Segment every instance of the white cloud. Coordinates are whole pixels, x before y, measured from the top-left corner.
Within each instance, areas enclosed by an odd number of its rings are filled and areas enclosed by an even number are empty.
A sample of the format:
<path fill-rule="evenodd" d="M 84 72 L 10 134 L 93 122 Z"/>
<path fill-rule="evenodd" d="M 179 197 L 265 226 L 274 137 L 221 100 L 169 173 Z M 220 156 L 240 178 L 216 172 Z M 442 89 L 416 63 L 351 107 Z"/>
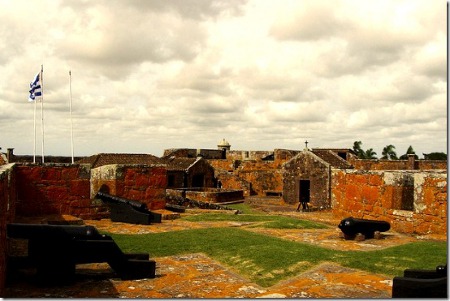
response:
<path fill-rule="evenodd" d="M 311 147 L 352 147 L 354 140 L 362 140 L 365 148 L 373 148 L 380 153 L 385 144 L 394 144 L 398 150 L 413 145 L 417 152 L 446 151 L 446 3 L 423 1 L 312 1 L 282 0 L 219 1 L 199 0 L 100 1 L 6 0 L 0 2 L 0 17 L 4 26 L 0 29 L 0 126 L 2 135 L 1 148 L 14 147 L 19 154 L 32 154 L 33 105 L 27 102 L 29 82 L 43 63 L 44 76 L 46 149 L 49 154 L 68 155 L 70 150 L 68 114 L 69 94 L 68 70 L 72 70 L 75 152 L 86 156 L 98 152 L 142 152 L 162 155 L 163 149 L 176 147 L 215 148 L 218 141 L 225 137 L 235 149 L 266 150 L 277 148 L 302 149 L 307 138 Z"/>

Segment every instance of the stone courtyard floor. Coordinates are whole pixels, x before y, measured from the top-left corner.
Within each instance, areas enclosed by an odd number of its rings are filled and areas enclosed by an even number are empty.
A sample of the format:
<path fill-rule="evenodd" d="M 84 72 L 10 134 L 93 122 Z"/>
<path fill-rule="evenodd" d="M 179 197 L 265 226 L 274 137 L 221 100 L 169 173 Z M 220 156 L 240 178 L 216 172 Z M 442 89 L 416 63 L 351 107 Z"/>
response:
<path fill-rule="evenodd" d="M 33 283 L 32 274 L 25 274 L 7 284 L 5 298 L 14 298 L 52 297 L 59 298 L 226 298 L 391 298 L 392 279 L 384 275 L 374 274 L 359 270 L 343 267 L 331 262 L 322 263 L 294 277 L 270 287 L 262 287 L 241 276 L 228 267 L 201 253 L 153 258 L 156 262 L 156 279 L 120 280 L 107 263 L 77 265 L 76 280 L 73 284 L 59 287 L 39 287 Z M 295 207 L 289 208 L 281 210 L 270 209 L 270 214 L 281 214 L 337 226 L 326 229 L 306 230 L 287 230 L 246 227 L 249 223 L 227 222 L 190 222 L 178 219 L 164 220 L 160 224 L 140 225 L 112 222 L 108 219 L 98 220 L 85 220 L 84 224 L 94 226 L 98 229 L 114 233 L 138 234 L 210 227 L 240 227 L 247 230 L 274 236 L 285 239 L 313 244 L 332 249 L 367 251 L 385 248 L 428 238 L 424 237 L 417 238 L 389 231 L 380 239 L 369 239 L 361 242 L 341 239 L 337 225 L 340 220 L 336 220 L 329 212 L 296 212 Z M 44 223 L 50 217 L 41 217 L 33 219 L 21 220 L 16 222 Z M 206 210 L 190 209 L 185 214 L 195 214 Z M 436 238 L 445 240 L 446 236 Z"/>

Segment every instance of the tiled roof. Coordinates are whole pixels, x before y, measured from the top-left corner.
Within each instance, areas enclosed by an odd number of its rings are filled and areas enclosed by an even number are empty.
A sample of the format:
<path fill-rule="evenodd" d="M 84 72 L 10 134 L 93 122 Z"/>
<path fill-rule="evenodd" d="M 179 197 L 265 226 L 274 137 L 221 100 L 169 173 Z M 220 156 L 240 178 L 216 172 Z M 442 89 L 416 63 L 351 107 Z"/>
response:
<path fill-rule="evenodd" d="M 101 153 L 88 157 L 84 158 L 76 162 L 77 163 L 90 164 L 92 168 L 94 168 L 105 165 L 116 164 L 125 164 L 132 165 L 136 164 L 143 165 L 150 165 L 161 164 L 163 163 L 161 159 L 153 155 L 147 154 L 127 154 L 105 153 Z"/>
<path fill-rule="evenodd" d="M 184 171 L 186 170 L 199 159 L 197 158 L 186 158 L 172 157 L 168 157 L 170 158 L 165 158 L 163 162 L 167 166 L 167 170 L 172 171 Z"/>
<path fill-rule="evenodd" d="M 332 167 L 342 169 L 347 169 L 352 168 L 352 165 L 348 163 L 348 162 L 329 150 L 322 150 L 314 149 L 312 152 L 323 160 L 331 165 Z"/>

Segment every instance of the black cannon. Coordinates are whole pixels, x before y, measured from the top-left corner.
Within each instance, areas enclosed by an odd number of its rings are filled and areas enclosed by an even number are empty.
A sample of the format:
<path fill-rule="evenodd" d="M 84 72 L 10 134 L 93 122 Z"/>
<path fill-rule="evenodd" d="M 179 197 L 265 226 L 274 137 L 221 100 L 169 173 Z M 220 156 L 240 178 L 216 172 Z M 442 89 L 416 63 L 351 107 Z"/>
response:
<path fill-rule="evenodd" d="M 364 238 L 373 238 L 376 231 L 377 232 L 384 232 L 390 230 L 390 224 L 385 221 L 372 220 L 364 219 L 360 219 L 349 217 L 344 219 L 339 223 L 338 227 L 344 234 L 344 239 L 354 239 L 358 233 L 364 235 Z"/>
<path fill-rule="evenodd" d="M 153 223 L 161 223 L 162 215 L 148 210 L 146 204 L 138 201 L 123 198 L 111 195 L 105 192 L 99 191 L 96 196 L 108 205 L 110 209 L 110 219 L 115 222 L 123 222 L 137 224 L 142 224 L 147 225 Z"/>
<path fill-rule="evenodd" d="M 440 265 L 434 270 L 428 270 L 408 269 L 404 270 L 404 274 L 403 277 L 393 277 L 392 298 L 447 298 L 448 295 L 447 290 L 447 265 Z"/>
<path fill-rule="evenodd" d="M 148 253 L 123 253 L 119 247 L 111 237 L 107 235 L 100 234 L 96 228 L 92 226 L 29 224 L 7 224 L 7 236 L 11 238 L 28 240 L 28 256 L 9 256 L 7 270 L 13 270 L 23 268 L 36 268 L 37 279 L 44 284 L 59 284 L 72 281 L 75 275 L 76 264 L 107 262 L 116 273 L 124 280 L 128 279 L 155 278 L 156 262 L 150 259 Z"/>

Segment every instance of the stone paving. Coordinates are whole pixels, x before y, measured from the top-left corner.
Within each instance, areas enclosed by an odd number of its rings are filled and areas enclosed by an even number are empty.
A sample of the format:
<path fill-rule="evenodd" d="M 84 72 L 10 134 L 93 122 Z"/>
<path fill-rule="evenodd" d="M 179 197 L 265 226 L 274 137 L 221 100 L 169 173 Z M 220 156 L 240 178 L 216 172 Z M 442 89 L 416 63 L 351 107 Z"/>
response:
<path fill-rule="evenodd" d="M 5 297 L 29 298 L 33 297 L 82 298 L 209 298 L 380 298 L 391 298 L 392 279 L 386 276 L 348 268 L 329 262 L 322 263 L 294 277 L 270 287 L 262 287 L 252 282 L 225 266 L 203 254 L 192 254 L 153 258 L 157 262 L 156 278 L 124 281 L 117 277 L 107 263 L 77 265 L 77 281 L 70 286 L 52 287 L 40 287 L 34 284 L 32 275 L 25 274 L 7 284 Z M 97 220 L 85 220 L 84 224 L 94 226 L 101 230 L 117 233 L 141 234 L 210 227 L 240 227 L 247 230 L 275 236 L 286 239 L 314 244 L 333 249 L 366 251 L 384 248 L 415 241 L 415 237 L 388 232 L 380 239 L 372 239 L 359 242 L 345 240 L 339 237 L 339 230 L 336 226 L 339 222 L 328 212 L 295 212 L 295 210 L 287 210 L 283 212 L 274 212 L 270 214 L 282 214 L 322 222 L 330 225 L 329 229 L 305 230 L 284 230 L 248 227 L 250 223 L 228 222 L 190 222 L 178 219 L 172 220 L 163 220 L 162 224 L 142 225 L 135 225 L 123 223 L 113 223 L 109 219 Z M 45 222 L 52 218 L 35 218 L 26 222 Z M 191 209 L 185 214 L 194 214 L 206 211 Z M 71 217 L 63 217 L 67 220 Z"/>

